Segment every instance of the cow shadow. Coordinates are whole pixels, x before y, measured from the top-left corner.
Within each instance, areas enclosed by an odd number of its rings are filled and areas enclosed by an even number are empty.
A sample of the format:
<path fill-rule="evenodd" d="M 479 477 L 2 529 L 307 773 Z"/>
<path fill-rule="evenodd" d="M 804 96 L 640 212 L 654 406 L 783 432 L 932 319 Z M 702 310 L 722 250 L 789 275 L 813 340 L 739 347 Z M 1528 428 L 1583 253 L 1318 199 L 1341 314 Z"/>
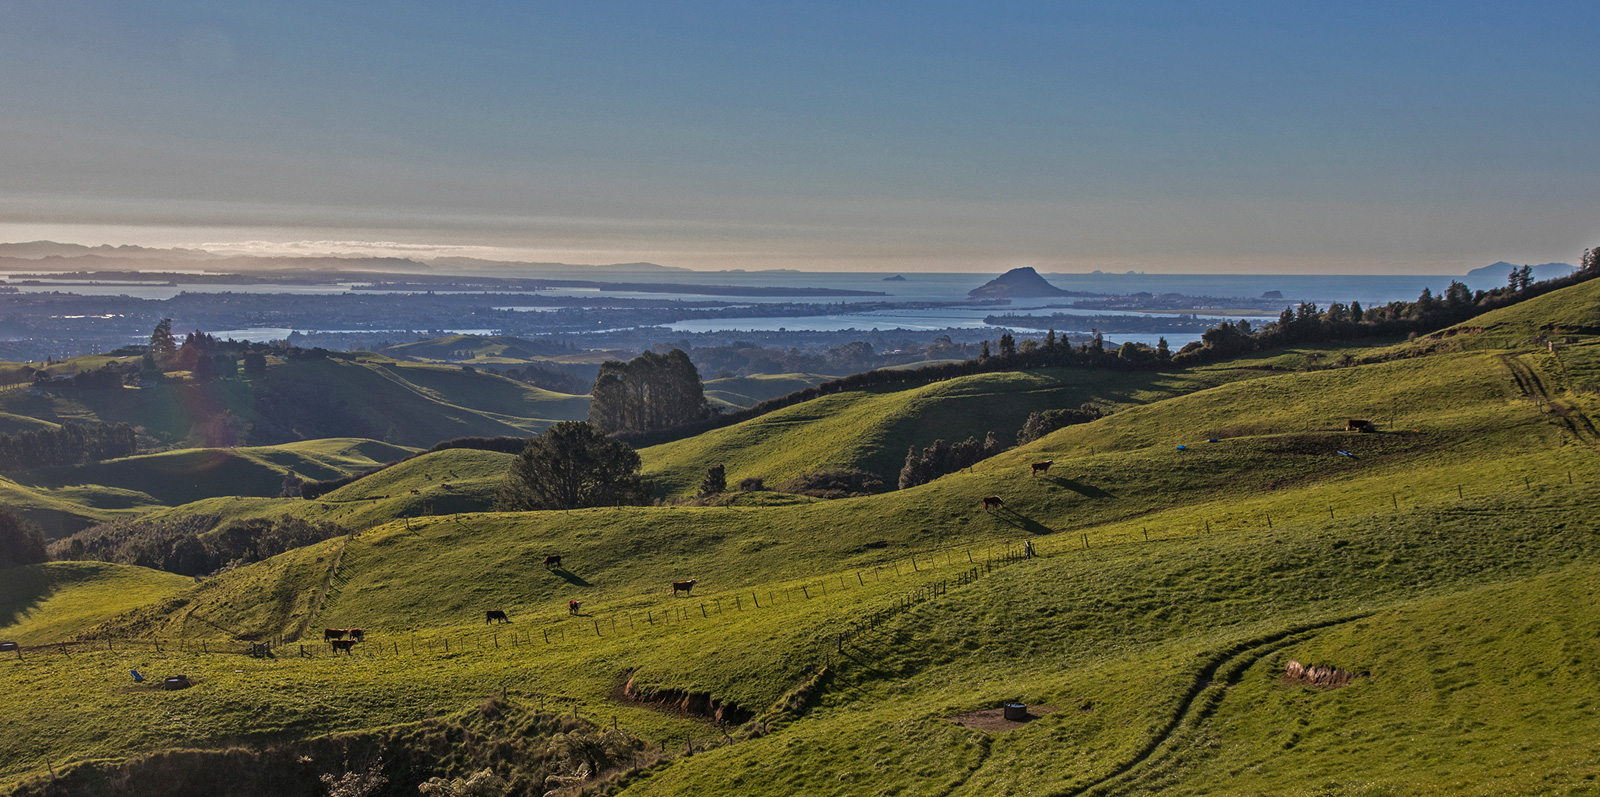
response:
<path fill-rule="evenodd" d="M 1095 486 L 1062 477 L 1045 475 L 1043 478 L 1055 485 L 1072 491 L 1089 498 L 1103 499 L 1116 497 L 1114 494 Z"/>
<path fill-rule="evenodd" d="M 551 568 L 550 572 L 560 577 L 570 585 L 583 587 L 592 586 L 592 584 L 576 574 L 563 568 Z"/>
<path fill-rule="evenodd" d="M 1052 534 L 1053 530 L 1041 523 L 1013 509 L 1002 507 L 1001 509 L 991 513 L 996 519 L 1005 524 L 1035 535 Z"/>

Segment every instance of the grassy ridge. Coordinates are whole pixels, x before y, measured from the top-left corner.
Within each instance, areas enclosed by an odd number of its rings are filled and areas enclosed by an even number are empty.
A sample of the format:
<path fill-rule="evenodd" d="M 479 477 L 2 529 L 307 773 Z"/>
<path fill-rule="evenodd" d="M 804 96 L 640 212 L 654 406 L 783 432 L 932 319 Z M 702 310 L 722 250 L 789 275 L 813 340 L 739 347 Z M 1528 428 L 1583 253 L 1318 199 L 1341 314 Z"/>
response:
<path fill-rule="evenodd" d="M 270 497 L 280 493 L 286 474 L 309 480 L 348 475 L 409 454 L 412 450 L 375 441 L 337 438 L 280 445 L 226 449 L 184 449 L 74 466 L 44 469 L 0 480 L 0 494 L 53 537 L 64 536 L 91 524 L 220 496 L 224 503 L 242 497 Z"/>
<path fill-rule="evenodd" d="M 772 399 L 811 387 L 838 377 L 826 375 L 798 373 L 784 374 L 758 374 L 740 377 L 729 377 L 706 380 L 704 386 L 707 398 L 734 407 L 748 407 L 765 400 Z"/>
<path fill-rule="evenodd" d="M 57 641 L 85 631 L 124 612 L 174 596 L 193 584 L 191 578 L 145 568 L 94 562 L 53 562 L 4 570 L 5 578 L 0 580 L 0 640 L 32 645 Z"/>
<path fill-rule="evenodd" d="M 1533 349 L 1456 352 L 1305 373 L 1213 368 L 1179 374 L 1023 374 L 828 397 L 710 434 L 740 434 L 760 455 L 730 469 L 865 455 L 859 442 L 929 425 L 947 438 L 1049 396 L 1067 406 L 1091 399 L 1120 410 L 916 488 L 868 498 L 769 506 L 631 508 L 511 514 L 471 513 L 392 523 L 233 571 L 92 627 L 65 622 L 57 633 L 219 641 L 359 624 L 373 637 L 360 657 L 259 660 L 138 649 L 43 657 L 0 671 L 0 711 L 37 717 L 0 741 L 0 781 L 34 772 L 33 749 L 81 759 L 186 744 L 206 746 L 412 721 L 496 692 L 565 697 L 648 737 L 718 734 L 693 720 L 615 700 L 620 684 L 707 694 L 760 713 L 815 677 L 818 691 L 799 709 L 767 713 L 768 734 L 682 759 L 631 784 L 625 794 L 1144 793 L 1153 789 L 1221 793 L 1575 790 L 1593 773 L 1596 627 L 1588 605 L 1600 579 L 1600 537 L 1591 521 L 1600 437 L 1582 414 L 1588 340 L 1560 355 Z M 469 454 L 358 483 L 327 511 L 362 511 L 430 486 L 425 476 L 480 463 Z M 1015 699 L 1060 710 L 1004 735 L 957 727 L 948 717 Z M 1043 554 L 908 605 L 906 596 L 1024 538 Z M 1370 673 L 1347 689 L 1324 693 L 1278 682 L 1287 657 Z M 116 676 L 130 666 L 195 673 L 201 686 L 166 698 L 126 692 Z M 1379 434 L 1342 432 L 1347 417 L 1381 419 Z M 698 578 L 694 598 L 672 597 L 668 582 Z M 485 627 L 484 610 L 508 610 L 512 625 Z M 702 460 L 738 452 L 700 440 Z M 1049 475 L 1028 476 L 1027 462 L 1054 459 Z M 993 493 L 1007 505 L 988 514 L 976 502 Z M 564 554 L 565 571 L 539 564 L 552 551 Z M 895 613 L 872 629 L 863 621 L 884 609 Z M 568 615 L 565 600 L 583 600 L 583 617 Z M 648 453 L 662 473 L 665 445 Z"/>
<path fill-rule="evenodd" d="M 1235 380 L 1259 377 L 1262 372 L 1245 370 L 1170 373 L 1101 371 L 1084 369 L 1047 369 L 1038 371 L 979 374 L 911 388 L 893 386 L 828 395 L 692 438 L 643 449 L 644 471 L 666 494 L 677 495 L 694 490 L 708 467 L 725 463 L 730 484 L 747 477 L 760 477 L 772 484 L 808 471 L 830 468 L 859 468 L 877 473 L 891 480 L 896 479 L 909 445 L 925 446 L 940 438 L 953 441 L 997 431 L 1003 439 L 1012 438 L 1031 412 L 1094 402 L 1109 410 L 1149 402 Z"/>
<path fill-rule="evenodd" d="M 426 448 L 441 440 L 467 436 L 528 435 L 558 420 L 579 419 L 587 416 L 587 397 L 548 392 L 507 378 L 450 366 L 402 362 L 377 355 L 320 359 L 304 358 L 273 364 L 263 380 L 227 379 L 198 382 L 185 378 L 167 380 L 136 389 L 98 390 L 58 389 L 37 397 L 20 390 L 0 391 L 0 412 L 56 424 L 68 420 L 113 423 L 126 422 L 165 444 L 180 444 L 189 437 L 199 419 L 229 413 L 252 426 L 265 423 L 256 399 L 258 384 L 269 384 L 272 390 L 284 395 L 315 394 L 338 406 L 340 422 L 357 427 L 337 430 L 338 434 L 382 438 L 394 444 Z M 334 418 L 315 418 L 317 422 L 332 423 Z"/>

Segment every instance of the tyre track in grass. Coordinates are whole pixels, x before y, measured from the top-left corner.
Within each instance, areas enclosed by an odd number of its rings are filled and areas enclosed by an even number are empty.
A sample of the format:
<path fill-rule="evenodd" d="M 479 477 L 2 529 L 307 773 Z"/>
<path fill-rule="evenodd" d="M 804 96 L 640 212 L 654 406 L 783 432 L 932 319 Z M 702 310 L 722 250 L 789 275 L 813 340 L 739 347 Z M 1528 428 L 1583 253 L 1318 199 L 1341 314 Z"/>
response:
<path fill-rule="evenodd" d="M 1553 399 L 1535 368 L 1524 361 L 1522 354 L 1502 354 L 1499 359 L 1509 370 L 1513 381 L 1522 395 L 1548 407 L 1546 414 L 1552 418 L 1552 423 L 1567 431 L 1580 443 L 1594 449 L 1600 449 L 1600 433 L 1589 418 L 1574 406 Z"/>
<path fill-rule="evenodd" d="M 1262 658 L 1327 628 L 1365 618 L 1369 613 L 1354 615 L 1295 627 L 1269 635 L 1242 641 L 1213 656 L 1196 675 L 1171 718 L 1139 751 L 1108 774 L 1087 784 L 1055 793 L 1059 797 L 1077 797 L 1082 794 L 1100 797 L 1122 793 L 1140 793 L 1148 790 L 1139 785 L 1142 778 L 1159 774 L 1162 765 L 1172 760 L 1187 741 L 1197 733 L 1201 724 L 1215 713 L 1231 686 L 1237 683 L 1248 669 Z"/>

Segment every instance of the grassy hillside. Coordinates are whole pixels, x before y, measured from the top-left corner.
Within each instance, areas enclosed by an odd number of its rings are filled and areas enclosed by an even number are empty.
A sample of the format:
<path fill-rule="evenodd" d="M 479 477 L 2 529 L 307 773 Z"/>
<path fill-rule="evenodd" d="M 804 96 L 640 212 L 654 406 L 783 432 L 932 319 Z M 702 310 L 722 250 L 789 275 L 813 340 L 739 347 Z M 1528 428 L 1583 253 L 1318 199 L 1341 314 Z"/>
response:
<path fill-rule="evenodd" d="M 183 445 L 206 419 L 230 414 L 237 419 L 248 442 L 348 436 L 380 439 L 399 445 L 426 447 L 442 440 L 466 436 L 529 435 L 559 420 L 586 418 L 588 397 L 553 393 L 505 378 L 454 366 L 407 363 L 369 354 L 359 356 L 274 362 L 263 377 L 196 381 L 181 376 L 134 388 L 115 390 L 56 389 L 38 397 L 23 391 L 0 391 L 0 412 L 56 424 L 68 420 L 129 423 L 160 444 Z"/>
<path fill-rule="evenodd" d="M 760 402 L 805 389 L 835 378 L 831 376 L 815 374 L 793 373 L 789 374 L 762 374 L 706 380 L 704 385 L 707 398 L 734 407 L 748 407 Z"/>
<path fill-rule="evenodd" d="M 307 480 L 332 478 L 358 472 L 408 455 L 414 450 L 370 440 L 336 438 L 269 446 L 228 449 L 183 449 L 74 466 L 45 469 L 0 479 L 0 494 L 55 539 L 94 523 L 215 497 L 227 502 L 243 497 L 268 497 L 280 494 L 286 474 Z"/>
<path fill-rule="evenodd" d="M 1094 402 L 1109 410 L 1150 402 L 1236 380 L 1262 377 L 1260 371 L 1233 369 L 1176 373 L 1120 372 L 1080 369 L 1049 369 L 1036 371 L 979 374 L 916 387 L 890 387 L 832 394 L 694 437 L 641 450 L 646 477 L 655 480 L 668 495 L 694 491 L 708 467 L 725 464 L 730 484 L 749 477 L 762 477 L 769 485 L 805 472 L 830 468 L 859 468 L 880 474 L 892 483 L 897 476 L 909 445 L 925 446 L 942 437 L 951 442 L 995 431 L 1010 443 L 1030 412 Z"/>
<path fill-rule="evenodd" d="M 237 569 L 93 626 L 82 620 L 39 629 L 40 639 L 119 638 L 0 667 L 0 712 L 30 717 L 0 740 L 0 783 L 41 774 L 37 750 L 74 761 L 178 746 L 215 747 L 410 722 L 475 704 L 494 691 L 531 706 L 551 701 L 615 723 L 677 754 L 696 739 L 704 749 L 628 782 L 623 795 L 1317 793 L 1570 793 L 1592 788 L 1600 624 L 1590 606 L 1600 582 L 1600 532 L 1591 521 L 1600 445 L 1578 385 L 1586 362 L 1532 347 L 1433 354 L 1309 372 L 1211 368 L 1179 374 L 1049 373 L 986 375 L 917 388 L 831 396 L 685 442 L 678 462 L 728 455 L 730 481 L 769 462 L 866 461 L 866 438 L 897 448 L 923 428 L 947 439 L 980 433 L 1007 413 L 1092 400 L 1119 410 L 916 488 L 867 498 L 729 507 L 653 507 L 505 514 L 475 512 L 397 521 Z M 492 462 L 444 451 L 349 486 L 339 502 L 270 502 L 352 513 L 430 488 L 429 476 L 488 480 Z M 624 698 L 631 691 L 746 709 L 755 721 L 728 728 Z M 1015 699 L 1034 707 L 1040 718 L 1018 726 L 965 727 L 953 720 Z M 1354 672 L 1351 686 L 1315 689 L 1283 679 L 1288 658 Z M 123 672 L 188 672 L 198 685 L 181 693 L 129 692 Z M 323 626 L 367 629 L 357 656 L 333 658 L 316 640 Z M 272 660 L 216 654 L 217 647 L 279 636 L 294 640 Z M 1343 432 L 1347 417 L 1379 418 L 1380 433 Z M 1038 557 L 990 565 L 1028 542 Z M 672 595 L 670 581 L 697 579 L 692 598 Z M 510 625 L 484 625 L 487 609 L 506 610 Z M 1028 462 L 1053 459 L 1048 475 L 1029 476 Z M 671 450 L 647 451 L 658 474 Z M 989 494 L 1006 502 L 992 513 L 977 506 Z M 562 553 L 564 569 L 543 567 L 546 554 Z"/>
<path fill-rule="evenodd" d="M 69 638 L 124 612 L 164 600 L 193 585 L 190 578 L 145 568 L 92 562 L 54 562 L 0 570 L 0 641 L 16 642 L 23 645 L 38 645 Z"/>
<path fill-rule="evenodd" d="M 571 353 L 563 346 L 535 342 L 510 336 L 449 335 L 385 348 L 385 354 L 412 359 L 445 362 L 495 364 L 525 363 Z"/>

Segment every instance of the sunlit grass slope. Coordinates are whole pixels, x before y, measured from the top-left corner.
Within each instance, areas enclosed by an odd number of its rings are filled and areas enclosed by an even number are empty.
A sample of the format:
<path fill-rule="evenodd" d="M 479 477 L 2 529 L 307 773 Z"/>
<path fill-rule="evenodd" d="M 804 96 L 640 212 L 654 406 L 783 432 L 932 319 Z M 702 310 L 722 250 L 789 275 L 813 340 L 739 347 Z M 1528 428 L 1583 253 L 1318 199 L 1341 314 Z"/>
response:
<path fill-rule="evenodd" d="M 176 745 L 208 747 L 411 721 L 503 691 L 530 701 L 556 695 L 678 750 L 687 735 L 723 739 L 713 726 L 617 699 L 621 684 L 703 694 L 763 714 L 761 727 L 729 732 L 740 741 L 680 759 L 630 783 L 624 795 L 997 794 L 1572 792 L 1589 787 L 1600 683 L 1589 677 L 1600 637 L 1589 605 L 1600 581 L 1600 532 L 1592 521 L 1600 439 L 1582 414 L 1557 354 L 1530 349 L 1440 354 L 1304 373 L 1247 370 L 1181 374 L 1004 375 L 1020 381 L 962 383 L 852 395 L 747 438 L 772 458 L 804 445 L 814 460 L 886 425 L 874 401 L 921 407 L 946 439 L 975 434 L 1012 400 L 1003 387 L 1116 406 L 1115 415 L 1068 429 L 917 488 L 865 498 L 772 506 L 623 508 L 510 514 L 472 513 L 399 521 L 221 574 L 170 599 L 92 625 L 63 624 L 58 637 L 164 638 L 166 647 L 44 655 L 0 668 L 0 713 L 31 717 L 0 740 L 0 782 L 40 773 L 37 750 L 61 760 L 121 755 Z M 173 651 L 172 643 L 301 635 L 314 656 L 257 660 Z M 993 733 L 953 725 L 948 717 L 1011 700 L 1058 709 L 1013 731 Z M 1358 672 L 1354 685 L 1325 692 L 1280 681 L 1288 657 Z M 390 501 L 454 462 L 364 485 L 335 510 Z M 199 685 L 174 695 L 126 692 L 126 669 L 189 672 Z M 333 659 L 314 641 L 323 626 L 368 629 L 361 656 Z M 955 575 L 1026 538 L 1041 555 L 960 584 Z M 1342 431 L 1351 416 L 1381 419 L 1375 435 Z M 692 599 L 672 596 L 670 581 L 698 579 Z M 486 609 L 508 611 L 510 626 L 484 626 Z M 1029 476 L 1028 462 L 1053 459 L 1049 474 Z M 995 513 L 977 505 L 986 494 L 1006 501 Z M 565 569 L 544 568 L 547 553 L 563 554 Z M 895 613 L 873 629 L 863 621 L 886 609 Z M 927 583 L 949 586 L 930 600 Z"/>
<path fill-rule="evenodd" d="M 93 562 L 54 562 L 0 570 L 0 640 L 27 645 L 42 644 L 67 639 L 124 612 L 164 600 L 193 585 L 190 578 L 146 568 Z"/>
<path fill-rule="evenodd" d="M 772 484 L 808 471 L 835 468 L 859 468 L 883 475 L 891 483 L 896 479 L 909 446 L 926 446 L 940 438 L 952 442 L 994 431 L 1010 443 L 1030 412 L 1094 402 L 1109 410 L 1150 402 L 1232 381 L 1262 376 L 1259 371 L 1241 370 L 1166 373 L 1105 371 L 1081 369 L 1051 369 L 1035 371 L 980 374 L 914 387 L 890 387 L 831 394 L 698 436 L 641 450 L 645 474 L 669 495 L 694 491 L 708 467 L 724 463 L 730 484 L 754 476 Z"/>

